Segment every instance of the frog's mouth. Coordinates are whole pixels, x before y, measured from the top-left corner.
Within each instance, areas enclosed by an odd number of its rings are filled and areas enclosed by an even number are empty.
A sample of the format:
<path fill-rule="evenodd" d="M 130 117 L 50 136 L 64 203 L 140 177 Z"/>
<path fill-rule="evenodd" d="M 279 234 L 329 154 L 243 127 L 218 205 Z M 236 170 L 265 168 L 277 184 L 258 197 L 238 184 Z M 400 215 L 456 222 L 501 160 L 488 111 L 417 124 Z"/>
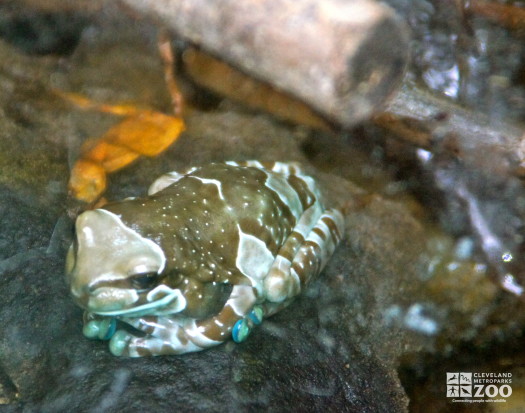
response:
<path fill-rule="evenodd" d="M 187 302 L 180 289 L 172 289 L 165 285 L 159 285 L 148 293 L 146 297 L 146 303 L 135 307 L 124 309 L 105 311 L 92 311 L 97 314 L 104 316 L 114 316 L 137 317 L 148 315 L 164 315 L 177 313 L 182 311 L 186 308 Z"/>

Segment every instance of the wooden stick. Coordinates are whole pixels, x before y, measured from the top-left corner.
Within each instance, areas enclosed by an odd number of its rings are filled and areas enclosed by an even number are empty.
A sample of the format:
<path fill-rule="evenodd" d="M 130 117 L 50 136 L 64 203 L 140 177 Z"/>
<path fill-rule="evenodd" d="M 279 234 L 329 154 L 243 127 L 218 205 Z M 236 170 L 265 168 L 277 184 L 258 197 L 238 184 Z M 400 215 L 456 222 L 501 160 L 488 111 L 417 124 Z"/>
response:
<path fill-rule="evenodd" d="M 384 106 L 384 110 L 375 114 L 373 118 L 374 123 L 390 131 L 404 140 L 435 153 L 448 153 L 471 167 L 523 177 L 525 168 L 525 130 L 523 126 L 499 119 L 492 119 L 485 115 L 471 111 L 444 98 L 438 97 L 430 92 L 416 86 L 413 82 L 406 80 L 401 87 Z"/>
<path fill-rule="evenodd" d="M 239 68 L 246 73 L 295 96 L 325 116 L 345 126 L 349 126 L 368 117 L 377 105 L 397 87 L 403 75 L 408 57 L 408 37 L 404 26 L 389 8 L 370 0 L 355 0 L 350 2 L 342 0 L 242 0 L 123 0 L 136 10 L 159 18 L 181 37 L 199 45 L 212 54 Z"/>

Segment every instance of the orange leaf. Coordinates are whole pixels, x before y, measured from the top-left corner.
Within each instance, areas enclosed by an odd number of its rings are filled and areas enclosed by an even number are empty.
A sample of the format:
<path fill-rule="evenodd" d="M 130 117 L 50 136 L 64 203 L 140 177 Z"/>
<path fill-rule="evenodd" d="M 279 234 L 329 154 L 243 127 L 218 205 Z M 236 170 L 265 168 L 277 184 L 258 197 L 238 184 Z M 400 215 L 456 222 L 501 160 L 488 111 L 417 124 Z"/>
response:
<path fill-rule="evenodd" d="M 78 160 L 73 167 L 69 182 L 69 189 L 75 198 L 89 203 L 92 202 L 98 198 L 106 188 L 106 173 L 102 165 L 90 161 L 82 160 Z"/>

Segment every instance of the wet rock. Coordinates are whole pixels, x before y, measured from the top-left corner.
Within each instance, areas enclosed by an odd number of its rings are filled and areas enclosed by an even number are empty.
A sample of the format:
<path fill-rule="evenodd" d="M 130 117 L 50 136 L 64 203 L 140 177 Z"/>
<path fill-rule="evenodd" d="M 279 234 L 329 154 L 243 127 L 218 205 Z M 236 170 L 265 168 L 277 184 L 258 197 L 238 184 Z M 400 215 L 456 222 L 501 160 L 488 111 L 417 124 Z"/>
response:
<path fill-rule="evenodd" d="M 5 259 L 12 256 L 31 249 L 46 246 L 49 242 L 49 238 L 48 234 L 52 232 L 55 223 L 53 217 L 48 217 L 45 210 L 39 210 L 29 205 L 25 204 L 6 187 L 2 186 L 0 189 L 0 216 L 2 216 L 2 232 L 0 235 L 0 259 Z M 21 216 L 29 218 L 26 220 L 19 220 Z M 29 226 L 27 221 L 34 223 L 33 225 Z"/>
<path fill-rule="evenodd" d="M 118 359 L 108 352 L 106 343 L 88 341 L 81 336 L 81 312 L 68 298 L 67 289 L 62 280 L 63 260 L 40 251 L 19 261 L 15 271 L 5 271 L 1 288 L 13 299 L 2 306 L 0 317 L 15 320 L 2 336 L 0 344 L 3 371 L 16 386 L 21 405 L 29 411 L 55 412 L 60 411 L 123 411 L 144 410 L 167 411 L 177 407 L 193 410 L 229 411 L 233 408 L 251 410 L 289 410 L 314 411 L 330 409 L 340 411 L 401 411 L 406 403 L 394 371 L 373 354 L 363 354 L 344 333 L 331 330 L 329 334 L 320 334 L 324 329 L 318 320 L 316 298 L 307 296 L 300 300 L 287 312 L 267 321 L 268 325 L 254 332 L 248 341 L 240 346 L 230 343 L 208 351 L 179 357 L 166 357 L 143 359 Z M 390 394 L 378 397 L 385 389 L 390 389 Z"/>

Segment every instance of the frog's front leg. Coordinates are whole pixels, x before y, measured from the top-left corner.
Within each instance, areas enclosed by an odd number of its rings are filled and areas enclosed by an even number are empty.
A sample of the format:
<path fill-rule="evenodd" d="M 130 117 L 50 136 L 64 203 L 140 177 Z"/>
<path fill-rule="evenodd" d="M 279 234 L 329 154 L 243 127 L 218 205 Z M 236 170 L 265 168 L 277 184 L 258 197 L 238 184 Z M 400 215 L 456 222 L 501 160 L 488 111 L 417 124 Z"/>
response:
<path fill-rule="evenodd" d="M 338 209 L 330 209 L 321 214 L 316 223 L 307 234 L 296 227 L 287 241 L 280 250 L 264 282 L 264 290 L 268 301 L 265 305 L 265 317 L 273 314 L 285 306 L 292 297 L 296 296 L 309 281 L 320 273 L 333 253 L 344 233 L 344 217 Z"/>
<path fill-rule="evenodd" d="M 252 312 L 256 299 L 255 289 L 249 285 L 235 285 L 232 289 L 230 296 L 219 313 L 206 319 L 200 320 L 173 315 L 157 316 L 148 316 L 137 318 L 121 318 L 122 321 L 145 333 L 145 337 L 137 337 L 123 330 L 117 331 L 110 340 L 110 349 L 113 354 L 118 355 L 134 357 L 153 355 L 167 355 L 198 351 L 217 345 L 230 338 L 235 325 L 238 321 L 246 318 Z"/>

